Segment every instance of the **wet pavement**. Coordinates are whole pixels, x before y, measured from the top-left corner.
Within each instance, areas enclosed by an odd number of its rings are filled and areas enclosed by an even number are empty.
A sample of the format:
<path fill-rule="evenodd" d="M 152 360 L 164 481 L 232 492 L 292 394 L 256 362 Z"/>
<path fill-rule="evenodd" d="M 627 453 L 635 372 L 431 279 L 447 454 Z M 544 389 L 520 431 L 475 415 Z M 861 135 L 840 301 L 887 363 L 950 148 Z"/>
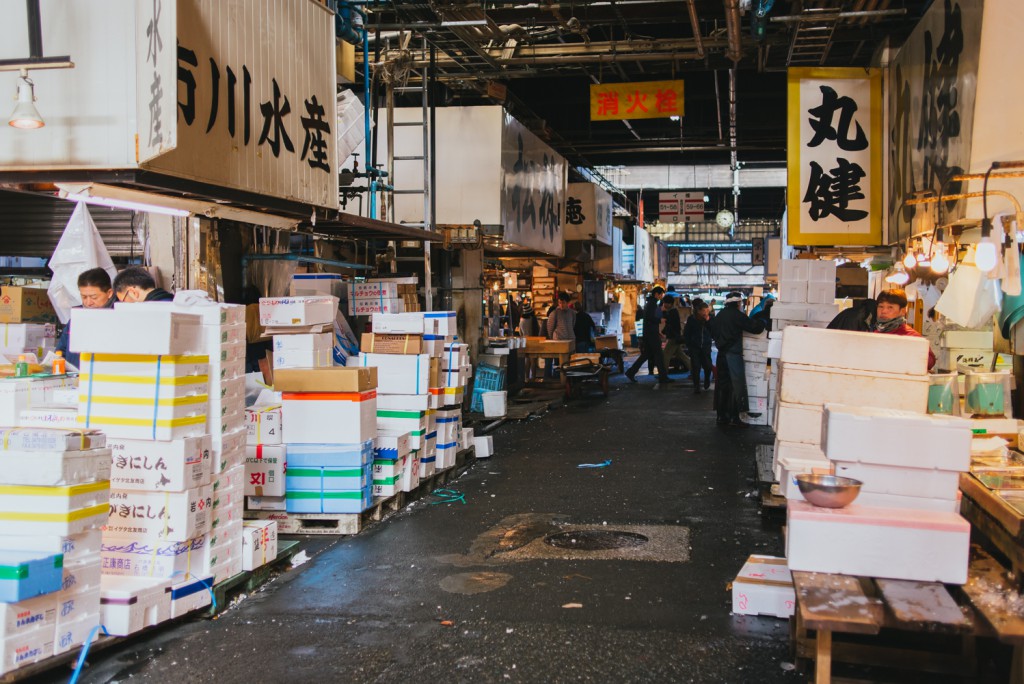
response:
<path fill-rule="evenodd" d="M 793 682 L 805 679 L 791 670 L 787 620 L 731 616 L 728 585 L 749 553 L 782 554 L 780 522 L 761 520 L 753 479 L 754 444 L 770 439 L 764 428 L 716 428 L 709 393 L 697 395 L 683 382 L 655 390 L 652 378 L 641 375 L 635 385 L 616 375 L 609 399 L 594 394 L 535 419 L 502 425 L 494 434 L 496 456 L 479 462 L 447 487 L 465 495 L 465 503 L 423 499 L 353 538 L 309 540 L 314 559 L 282 575 L 216 620 L 186 619 L 93 655 L 81 682 L 295 682 L 306 678 L 342 682 Z M 609 467 L 582 469 L 577 465 L 609 460 Z M 67 681 L 65 670 L 36 681 Z M 582 541 L 602 547 L 594 552 L 573 547 Z M 623 539 L 602 532 L 627 532 Z"/>

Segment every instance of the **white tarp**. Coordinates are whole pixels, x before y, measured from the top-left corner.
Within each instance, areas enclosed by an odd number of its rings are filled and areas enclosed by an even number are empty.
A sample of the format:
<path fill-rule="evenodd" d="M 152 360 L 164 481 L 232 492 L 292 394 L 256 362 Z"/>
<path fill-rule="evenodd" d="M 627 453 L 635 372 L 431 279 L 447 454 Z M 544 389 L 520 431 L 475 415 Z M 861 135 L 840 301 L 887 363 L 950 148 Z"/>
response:
<path fill-rule="evenodd" d="M 70 316 L 70 310 L 74 307 L 82 305 L 77 283 L 77 279 L 82 272 L 94 268 L 103 268 L 113 280 L 117 273 L 113 263 L 85 203 L 78 203 L 49 262 L 49 266 L 53 274 L 48 290 L 48 295 L 61 322 L 68 323 Z"/>

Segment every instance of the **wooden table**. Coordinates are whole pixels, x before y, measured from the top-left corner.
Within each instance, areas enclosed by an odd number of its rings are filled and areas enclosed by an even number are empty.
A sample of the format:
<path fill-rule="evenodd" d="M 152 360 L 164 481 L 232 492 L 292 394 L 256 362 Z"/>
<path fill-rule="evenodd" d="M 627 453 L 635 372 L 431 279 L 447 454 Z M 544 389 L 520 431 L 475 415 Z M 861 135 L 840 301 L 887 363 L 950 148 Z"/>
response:
<path fill-rule="evenodd" d="M 1009 562 L 1017 577 L 1021 578 L 1024 567 L 1024 517 L 972 474 L 965 473 L 960 476 L 961 504 L 961 514 L 972 526 L 973 530 L 985 537 Z"/>
<path fill-rule="evenodd" d="M 968 582 L 962 587 L 938 583 L 877 579 L 822 573 L 792 572 L 797 604 L 792 626 L 794 647 L 798 658 L 812 658 L 815 662 L 815 683 L 820 684 L 831 682 L 832 661 L 914 669 L 925 672 L 972 677 L 976 672 L 974 646 L 976 637 L 993 637 L 1015 647 L 1011 682 L 1022 682 L 1020 646 L 1024 644 L 1024 611 L 1015 613 L 1011 607 L 1021 601 L 1004 568 L 978 546 L 973 550 Z M 924 651 L 862 643 L 834 642 L 833 634 L 878 635 L 884 629 L 949 635 L 960 638 L 959 652 Z"/>
<path fill-rule="evenodd" d="M 572 356 L 573 352 L 555 353 L 545 350 L 519 350 L 521 354 L 526 361 L 526 382 L 536 380 L 537 360 L 542 358 L 549 359 L 556 359 L 560 366 L 568 363 Z"/>

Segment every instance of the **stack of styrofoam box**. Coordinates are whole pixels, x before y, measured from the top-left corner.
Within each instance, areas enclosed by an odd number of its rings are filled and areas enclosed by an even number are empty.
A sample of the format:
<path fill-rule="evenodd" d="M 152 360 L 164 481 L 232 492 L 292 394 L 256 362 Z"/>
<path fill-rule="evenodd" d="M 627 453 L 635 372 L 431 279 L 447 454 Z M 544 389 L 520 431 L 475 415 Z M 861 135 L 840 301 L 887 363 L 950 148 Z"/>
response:
<path fill-rule="evenodd" d="M 772 308 L 773 330 L 780 331 L 790 326 L 825 328 L 840 310 L 835 303 L 836 279 L 836 265 L 834 261 L 824 261 L 805 259 L 780 260 L 779 277 L 779 300 Z"/>
<path fill-rule="evenodd" d="M 774 420 L 778 405 L 779 395 L 778 391 L 782 365 L 781 355 L 783 332 L 774 330 L 768 333 L 768 346 L 765 354 L 769 368 L 768 379 L 768 425 L 774 425 Z"/>
<path fill-rule="evenodd" d="M 468 351 L 468 345 L 452 343 L 446 345 L 441 367 L 441 379 L 444 387 L 439 389 L 438 395 L 442 400 L 442 405 L 437 410 L 435 424 L 437 435 L 437 462 L 439 471 L 454 466 L 462 427 L 462 402 L 468 381 L 472 374 L 472 367 Z"/>
<path fill-rule="evenodd" d="M 802 499 L 793 479 L 795 475 L 829 468 L 821 446 L 823 405 L 828 402 L 920 412 L 926 411 L 929 382 L 927 367 L 929 343 L 922 338 L 789 326 L 783 333 L 779 372 L 779 403 L 775 415 L 776 440 L 773 464 L 783 495 L 791 499 Z"/>
<path fill-rule="evenodd" d="M 405 312 L 404 301 L 399 295 L 399 285 L 393 282 L 373 281 L 349 283 L 348 314 L 356 316 L 364 316 L 378 314 L 390 314 L 401 313 Z"/>
<path fill-rule="evenodd" d="M 418 466 L 407 467 L 407 461 L 415 457 L 410 447 L 411 434 L 407 433 L 396 435 L 378 433 L 374 449 L 372 477 L 373 481 L 373 496 L 378 497 L 389 497 L 400 491 L 411 491 L 418 483 Z M 410 479 L 408 483 L 404 482 L 406 478 Z"/>
<path fill-rule="evenodd" d="M 786 559 L 760 555 L 751 555 L 744 564 L 741 570 L 733 582 L 732 591 L 732 612 L 737 615 L 766 615 L 783 618 L 791 617 L 795 610 L 795 592 L 790 571 L 786 563 Z"/>
<path fill-rule="evenodd" d="M 772 416 L 768 400 L 768 388 L 770 372 L 766 355 L 768 350 L 768 332 L 755 335 L 744 332 L 742 340 L 742 348 L 749 410 L 748 414 L 742 417 L 745 422 L 756 425 L 770 425 Z"/>
<path fill-rule="evenodd" d="M 995 356 L 994 345 L 994 334 L 992 329 L 986 330 L 946 330 L 941 333 L 939 350 L 936 367 L 941 371 L 957 371 L 963 366 L 974 368 L 986 373 L 992 366 L 992 362 Z"/>
<path fill-rule="evenodd" d="M 381 435 L 393 437 L 409 433 L 411 457 L 407 462 L 407 468 L 418 462 L 417 478 L 422 479 L 432 476 L 437 468 L 436 407 L 441 405 L 443 389 L 435 387 L 445 344 L 450 336 L 447 331 L 439 332 L 436 318 L 424 312 L 409 312 L 400 314 L 374 314 L 372 321 L 374 333 L 419 336 L 423 338 L 420 354 L 362 354 L 348 361 L 349 365 L 377 366 L 380 380 L 378 399 L 378 429 Z M 403 476 L 403 482 L 412 482 L 415 478 L 411 474 Z"/>
<path fill-rule="evenodd" d="M 246 420 L 245 407 L 245 360 L 246 338 L 245 306 L 218 303 L 207 300 L 199 300 L 191 304 L 171 303 L 174 312 L 197 315 L 201 318 L 202 352 L 210 358 L 208 420 L 211 483 L 213 507 L 210 529 L 210 571 L 216 583 L 242 572 L 242 522 L 244 510 Z M 167 303 L 153 303 L 145 305 L 152 308 L 167 307 Z"/>
<path fill-rule="evenodd" d="M 203 314 L 183 313 L 172 303 L 146 304 L 121 304 L 112 309 L 75 309 L 72 314 L 71 350 L 81 353 L 79 424 L 103 429 L 125 460 L 113 470 L 122 485 L 111 489 L 108 521 L 103 533 L 102 560 L 104 574 L 171 580 L 170 611 L 171 618 L 211 603 L 209 592 L 183 594 L 192 585 L 212 586 L 210 530 L 214 512 L 210 474 L 217 466 L 208 423 L 211 388 L 219 398 L 220 385 L 212 380 L 230 372 L 232 360 L 218 357 L 210 364 Z M 204 458 L 215 463 L 201 465 Z"/>
<path fill-rule="evenodd" d="M 256 405 L 246 409 L 247 429 L 244 490 L 247 497 L 247 507 L 252 510 L 267 510 L 286 511 L 286 487 L 285 474 L 287 459 L 287 451 L 283 443 L 282 416 L 281 404 Z"/>
<path fill-rule="evenodd" d="M 0 446 L 0 561 L 0 613 L 0 674 L 65 652 L 84 643 L 100 621 L 100 527 L 107 519 L 111 455 L 103 434 L 96 431 L 24 428 L 3 429 Z"/>
<path fill-rule="evenodd" d="M 971 421 L 955 417 L 928 415 L 924 413 L 828 404 L 825 409 L 822 444 L 837 473 L 862 481 L 861 493 L 853 503 L 842 509 L 822 509 L 805 502 L 791 502 L 787 508 L 787 556 L 791 570 L 961 584 L 967 580 L 971 525 L 958 514 L 959 474 L 969 468 L 972 436 Z"/>
<path fill-rule="evenodd" d="M 0 328 L 0 354 L 6 356 L 11 360 L 17 360 L 18 355 L 27 353 L 36 354 L 38 358 L 42 359 L 46 352 L 52 350 L 55 346 L 55 326 L 51 324 L 29 323 L 1 323 Z"/>
<path fill-rule="evenodd" d="M 56 396 L 60 391 L 77 387 L 76 376 L 39 376 L 16 378 L 11 377 L 0 379 L 0 425 L 35 427 L 58 427 L 73 428 L 77 426 L 77 411 L 64 408 L 56 405 Z M 62 425 L 69 417 L 75 420 L 75 425 Z"/>
<path fill-rule="evenodd" d="M 287 455 L 285 478 L 286 511 L 290 514 L 315 513 L 359 513 L 371 505 L 371 491 L 373 442 L 377 435 L 377 384 L 376 369 L 333 367 L 335 368 L 281 370 L 275 374 L 275 388 L 282 392 L 282 418 L 283 440 Z"/>

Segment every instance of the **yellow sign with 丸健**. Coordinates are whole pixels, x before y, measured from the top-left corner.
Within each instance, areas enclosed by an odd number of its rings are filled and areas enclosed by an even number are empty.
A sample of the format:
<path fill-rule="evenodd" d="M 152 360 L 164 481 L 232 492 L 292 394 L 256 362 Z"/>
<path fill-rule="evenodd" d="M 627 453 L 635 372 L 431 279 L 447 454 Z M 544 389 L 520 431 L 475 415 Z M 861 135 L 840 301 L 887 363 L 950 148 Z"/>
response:
<path fill-rule="evenodd" d="M 598 84 L 590 86 L 590 121 L 662 118 L 673 116 L 684 116 L 684 83 L 681 79 L 672 81 L 659 81 L 624 83 Z"/>

